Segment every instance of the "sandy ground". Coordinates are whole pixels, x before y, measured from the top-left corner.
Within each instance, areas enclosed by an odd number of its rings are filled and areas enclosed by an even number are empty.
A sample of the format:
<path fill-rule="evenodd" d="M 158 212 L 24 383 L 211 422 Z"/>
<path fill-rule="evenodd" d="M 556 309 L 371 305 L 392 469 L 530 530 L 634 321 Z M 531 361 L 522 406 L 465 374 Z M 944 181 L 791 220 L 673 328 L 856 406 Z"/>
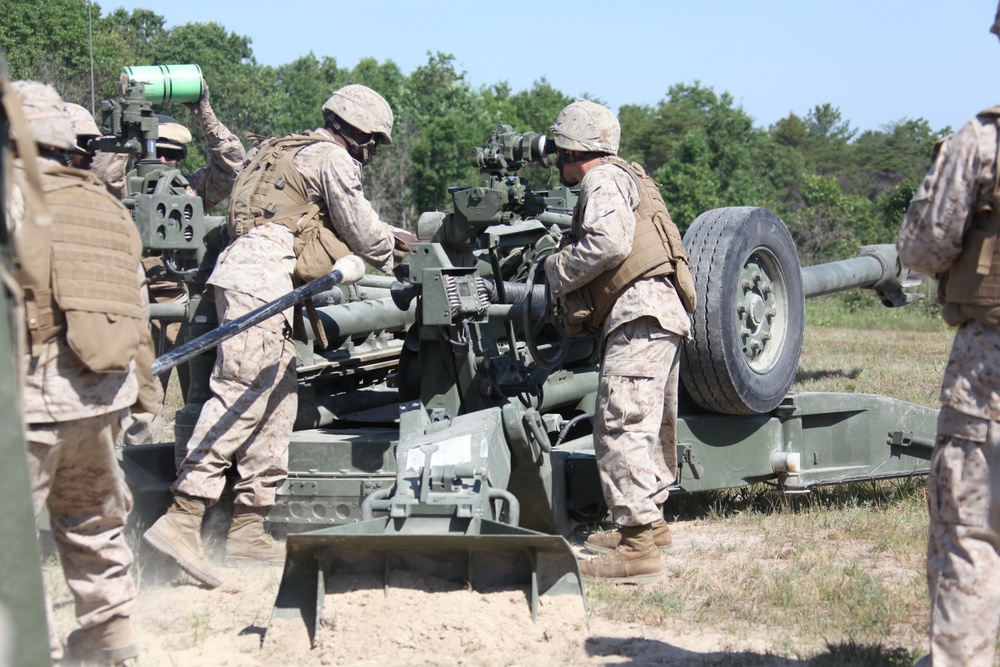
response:
<path fill-rule="evenodd" d="M 721 628 L 703 628 L 671 620 L 657 627 L 615 622 L 586 611 L 580 596 L 543 597 L 536 624 L 532 622 L 525 590 L 476 594 L 442 580 L 403 574 L 392 577 L 387 594 L 379 581 L 362 577 L 340 578 L 337 595 L 327 595 L 315 648 L 311 646 L 302 620 L 276 620 L 262 645 L 283 570 L 280 566 L 243 566 L 224 569 L 225 583 L 216 591 L 202 588 L 168 562 L 142 550 L 136 568 L 140 586 L 134 617 L 142 649 L 139 666 L 190 665 L 206 666 L 335 665 L 362 667 L 401 665 L 527 666 L 532 665 L 802 665 L 802 661 L 774 656 L 767 636 L 737 636 Z M 710 540 L 726 540 L 725 527 L 712 528 L 704 522 L 681 522 L 674 528 L 675 545 L 664 558 L 678 561 Z M 75 627 L 72 602 L 57 563 L 50 559 L 45 571 L 54 600 L 58 627 L 63 636 Z M 671 586 L 683 583 L 665 578 L 653 586 Z"/>

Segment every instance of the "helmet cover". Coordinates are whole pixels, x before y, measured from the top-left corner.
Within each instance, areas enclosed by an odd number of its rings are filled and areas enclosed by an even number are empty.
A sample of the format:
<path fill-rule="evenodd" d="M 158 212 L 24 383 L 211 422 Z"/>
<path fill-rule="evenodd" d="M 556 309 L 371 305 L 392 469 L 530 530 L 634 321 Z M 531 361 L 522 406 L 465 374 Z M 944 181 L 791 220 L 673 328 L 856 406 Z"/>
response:
<path fill-rule="evenodd" d="M 619 122 L 615 115 L 606 107 L 587 100 L 579 100 L 567 106 L 560 113 L 550 130 L 554 135 L 556 146 L 564 150 L 572 150 L 584 152 L 596 152 L 616 155 L 619 147 L 621 130 Z"/>
<path fill-rule="evenodd" d="M 378 93 L 370 88 L 359 84 L 350 84 L 335 91 L 322 107 L 324 114 L 332 113 L 361 132 L 378 135 L 382 143 L 391 144 L 391 136 L 394 117 L 388 102 Z"/>
<path fill-rule="evenodd" d="M 33 138 L 37 144 L 54 147 L 70 151 L 77 150 L 76 138 L 69 117 L 66 112 L 63 100 L 56 90 L 50 85 L 35 81 L 14 81 L 12 85 L 21 98 L 26 120 Z"/>

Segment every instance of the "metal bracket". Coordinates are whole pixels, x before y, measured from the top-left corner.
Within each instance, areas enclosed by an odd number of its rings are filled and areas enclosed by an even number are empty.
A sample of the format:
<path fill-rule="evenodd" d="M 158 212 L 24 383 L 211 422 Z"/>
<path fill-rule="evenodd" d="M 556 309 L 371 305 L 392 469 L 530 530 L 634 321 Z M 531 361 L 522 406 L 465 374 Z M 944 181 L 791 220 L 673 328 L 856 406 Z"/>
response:
<path fill-rule="evenodd" d="M 699 462 L 690 445 L 682 444 L 678 444 L 678 461 L 680 461 L 682 466 L 686 466 L 691 472 L 694 479 L 701 479 L 704 470 L 703 465 Z"/>

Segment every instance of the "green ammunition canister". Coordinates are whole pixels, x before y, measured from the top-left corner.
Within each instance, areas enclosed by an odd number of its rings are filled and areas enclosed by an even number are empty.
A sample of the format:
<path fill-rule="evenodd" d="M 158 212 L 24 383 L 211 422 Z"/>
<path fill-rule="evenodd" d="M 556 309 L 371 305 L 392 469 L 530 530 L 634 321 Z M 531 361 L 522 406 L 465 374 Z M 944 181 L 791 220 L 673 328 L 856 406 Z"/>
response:
<path fill-rule="evenodd" d="M 199 64 L 182 64 L 175 65 L 134 66 L 123 67 L 122 71 L 131 81 L 140 81 L 146 83 L 144 91 L 146 100 L 152 103 L 169 102 L 177 102 L 181 103 L 196 102 L 202 95 L 202 74 Z"/>

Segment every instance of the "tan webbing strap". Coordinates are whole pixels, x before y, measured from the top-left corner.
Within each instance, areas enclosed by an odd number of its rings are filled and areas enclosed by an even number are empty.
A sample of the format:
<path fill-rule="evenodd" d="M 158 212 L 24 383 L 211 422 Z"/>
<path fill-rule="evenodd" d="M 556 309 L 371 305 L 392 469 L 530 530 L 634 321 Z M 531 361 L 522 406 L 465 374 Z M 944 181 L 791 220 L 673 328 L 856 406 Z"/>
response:
<path fill-rule="evenodd" d="M 327 349 L 329 345 L 325 330 L 320 319 L 315 306 L 309 298 L 304 302 L 306 312 L 315 337 L 315 342 L 319 344 L 321 350 Z M 305 326 L 301 308 L 293 308 L 292 324 L 293 338 L 304 343 L 309 343 L 309 338 Z"/>
<path fill-rule="evenodd" d="M 320 320 L 315 306 L 311 298 L 305 301 L 306 310 L 315 336 L 321 350 L 326 350 L 329 344 L 324 328 Z"/>
<path fill-rule="evenodd" d="M 319 211 L 321 207 L 317 202 L 312 203 L 284 210 L 280 216 L 264 218 L 267 223 L 276 222 L 284 225 L 290 229 L 293 233 L 299 232 L 298 221 L 307 213 L 306 219 L 312 219 Z"/>

